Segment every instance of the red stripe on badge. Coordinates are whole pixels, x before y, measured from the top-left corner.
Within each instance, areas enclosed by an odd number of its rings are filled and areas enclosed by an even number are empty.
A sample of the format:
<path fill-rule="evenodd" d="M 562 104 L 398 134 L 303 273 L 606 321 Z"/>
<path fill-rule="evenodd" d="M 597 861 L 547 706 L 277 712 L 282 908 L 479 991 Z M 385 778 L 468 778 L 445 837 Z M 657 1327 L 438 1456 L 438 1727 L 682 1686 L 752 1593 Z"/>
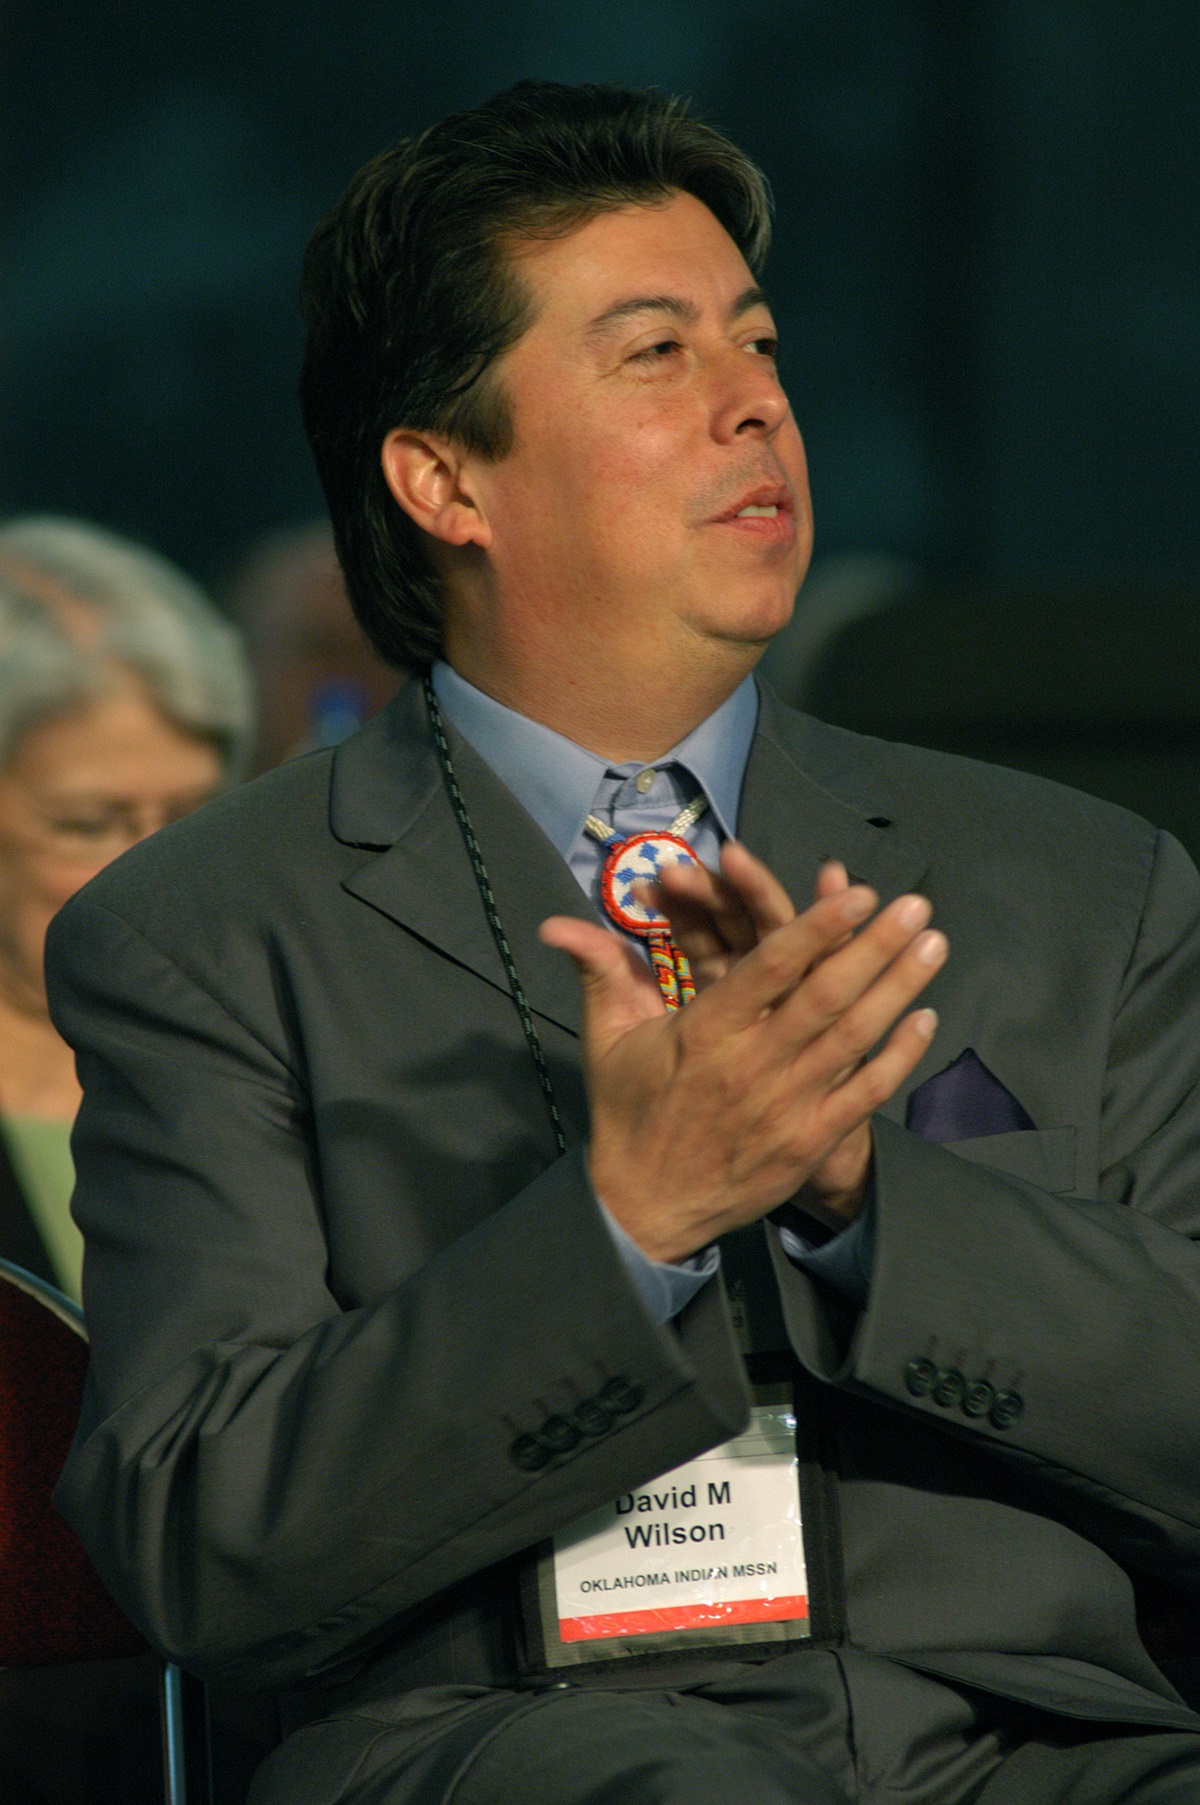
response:
<path fill-rule="evenodd" d="M 807 1597 L 801 1595 L 768 1599 L 750 1599 L 711 1604 L 661 1608 L 559 1620 L 559 1635 L 563 1643 L 726 1626 L 746 1623 L 806 1620 L 808 1615 Z"/>

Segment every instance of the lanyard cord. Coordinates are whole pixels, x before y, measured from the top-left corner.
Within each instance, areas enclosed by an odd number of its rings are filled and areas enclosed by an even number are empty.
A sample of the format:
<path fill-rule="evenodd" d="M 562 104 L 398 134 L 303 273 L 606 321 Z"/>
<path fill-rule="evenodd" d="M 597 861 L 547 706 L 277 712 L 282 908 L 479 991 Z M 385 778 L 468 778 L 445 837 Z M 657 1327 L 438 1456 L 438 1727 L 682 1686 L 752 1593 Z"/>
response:
<path fill-rule="evenodd" d="M 490 928 L 508 979 L 511 997 L 519 1017 L 550 1118 L 558 1153 L 562 1155 L 568 1147 L 545 1056 L 532 1014 L 500 916 L 490 881 L 456 776 L 440 710 L 430 674 L 426 672 L 423 682 L 433 739 L 456 819 L 460 828 Z"/>
<path fill-rule="evenodd" d="M 704 814 L 708 807 L 707 799 L 702 792 L 694 797 L 671 822 L 665 831 L 669 835 L 680 836 Z M 584 830 L 600 844 L 611 847 L 621 839 L 613 827 L 594 814 L 589 814 L 584 821 Z"/>

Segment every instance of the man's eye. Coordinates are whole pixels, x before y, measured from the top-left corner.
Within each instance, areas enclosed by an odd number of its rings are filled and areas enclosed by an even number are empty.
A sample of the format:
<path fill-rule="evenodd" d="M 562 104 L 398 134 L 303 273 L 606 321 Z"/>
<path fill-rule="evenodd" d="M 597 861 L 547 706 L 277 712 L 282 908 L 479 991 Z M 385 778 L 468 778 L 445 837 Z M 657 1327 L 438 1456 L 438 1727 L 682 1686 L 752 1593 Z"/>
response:
<path fill-rule="evenodd" d="M 779 341 L 775 336 L 765 335 L 752 340 L 747 347 L 758 355 L 774 360 L 778 359 L 779 351 Z"/>
<path fill-rule="evenodd" d="M 664 361 L 669 354 L 681 348 L 679 340 L 671 339 L 658 342 L 633 355 L 632 361 L 647 363 L 658 361 Z"/>
<path fill-rule="evenodd" d="M 52 832 L 60 836 L 84 839 L 100 839 L 112 833 L 118 823 L 113 817 L 95 818 L 62 817 L 53 819 L 48 823 Z"/>

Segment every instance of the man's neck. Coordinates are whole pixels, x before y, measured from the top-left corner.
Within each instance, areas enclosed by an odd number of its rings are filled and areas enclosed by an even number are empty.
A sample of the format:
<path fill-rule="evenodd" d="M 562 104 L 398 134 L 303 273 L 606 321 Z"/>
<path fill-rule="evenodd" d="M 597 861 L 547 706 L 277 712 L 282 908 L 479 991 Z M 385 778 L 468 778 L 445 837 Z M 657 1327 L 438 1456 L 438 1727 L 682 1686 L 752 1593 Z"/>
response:
<path fill-rule="evenodd" d="M 549 672 L 536 661 L 480 657 L 464 644 L 450 644 L 445 654 L 448 663 L 467 681 L 503 705 L 547 727 L 615 766 L 632 762 L 651 763 L 680 742 L 723 704 L 758 662 L 762 647 L 741 645 L 719 648 L 719 656 L 681 661 L 665 672 L 657 659 L 647 655 L 630 671 L 588 659 L 575 668 L 558 658 Z"/>

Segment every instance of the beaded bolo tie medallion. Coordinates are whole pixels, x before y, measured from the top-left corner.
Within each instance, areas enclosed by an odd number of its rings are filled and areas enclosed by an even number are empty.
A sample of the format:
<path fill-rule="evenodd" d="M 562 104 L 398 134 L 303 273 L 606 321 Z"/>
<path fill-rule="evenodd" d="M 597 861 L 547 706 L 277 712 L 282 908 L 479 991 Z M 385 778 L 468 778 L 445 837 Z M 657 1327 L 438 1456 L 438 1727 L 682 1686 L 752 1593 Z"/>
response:
<path fill-rule="evenodd" d="M 608 849 L 600 879 L 601 900 L 606 913 L 617 926 L 645 941 L 655 976 L 668 1011 L 677 1010 L 694 997 L 695 987 L 687 959 L 671 938 L 669 919 L 636 894 L 640 885 L 655 882 L 666 867 L 687 863 L 701 868 L 701 861 L 682 834 L 704 814 L 708 801 L 700 794 L 681 811 L 666 830 L 645 832 L 623 837 L 596 815 L 587 816 L 584 830 Z"/>

